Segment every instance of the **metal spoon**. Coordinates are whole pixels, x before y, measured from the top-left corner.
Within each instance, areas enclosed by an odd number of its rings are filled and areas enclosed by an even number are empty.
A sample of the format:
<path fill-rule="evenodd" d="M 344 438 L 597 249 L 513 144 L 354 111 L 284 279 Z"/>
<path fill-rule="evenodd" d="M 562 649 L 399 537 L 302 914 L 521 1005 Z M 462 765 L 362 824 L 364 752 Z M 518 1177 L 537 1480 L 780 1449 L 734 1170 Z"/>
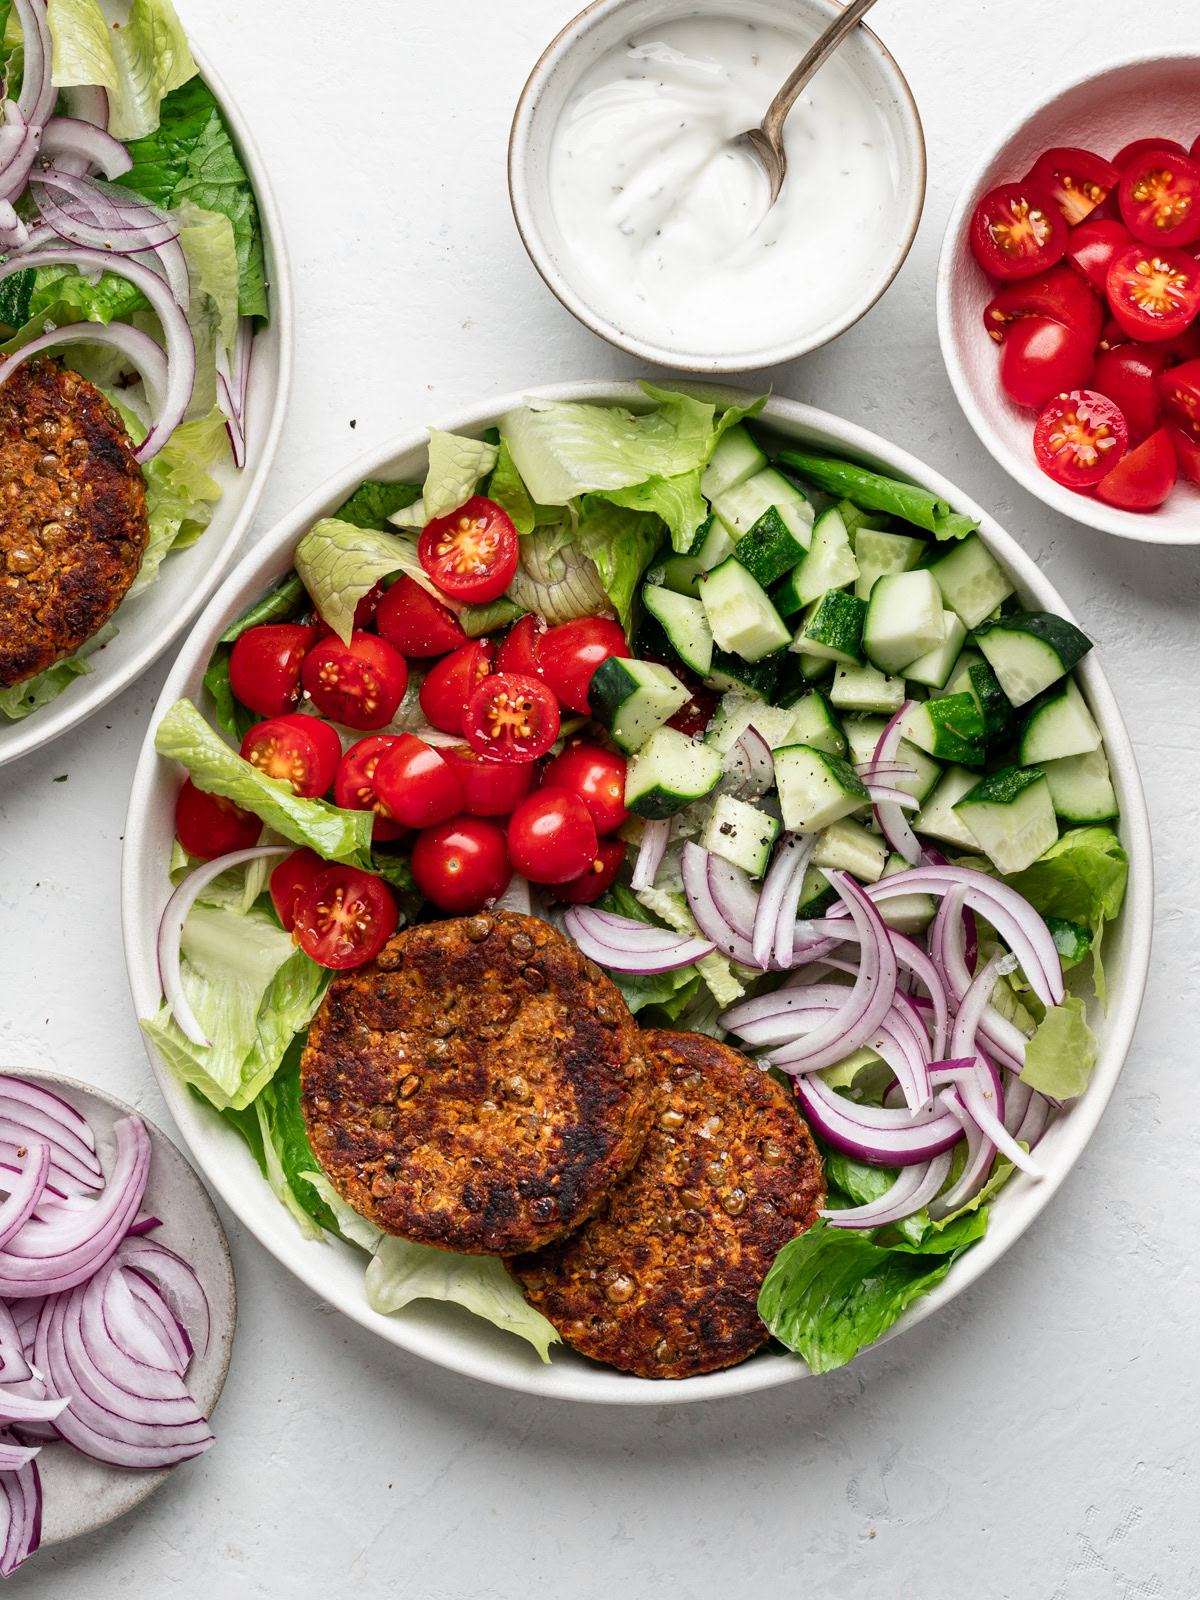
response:
<path fill-rule="evenodd" d="M 773 99 L 759 127 L 747 131 L 742 138 L 749 142 L 766 173 L 770 186 L 770 205 L 775 205 L 787 172 L 787 158 L 783 141 L 783 124 L 796 101 L 814 75 L 873 5 L 876 0 L 851 0 L 837 18 L 818 38 Z"/>

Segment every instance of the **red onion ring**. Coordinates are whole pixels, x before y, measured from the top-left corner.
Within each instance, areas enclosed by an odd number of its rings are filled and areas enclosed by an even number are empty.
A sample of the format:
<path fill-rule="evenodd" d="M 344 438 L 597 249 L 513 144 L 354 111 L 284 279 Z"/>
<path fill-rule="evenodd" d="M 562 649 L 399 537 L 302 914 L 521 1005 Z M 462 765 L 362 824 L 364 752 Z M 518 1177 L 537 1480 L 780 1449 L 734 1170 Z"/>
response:
<path fill-rule="evenodd" d="M 660 866 L 670 841 L 672 826 L 672 818 L 645 822 L 641 844 L 631 877 L 631 888 L 636 892 L 652 888 Z"/>
<path fill-rule="evenodd" d="M 794 913 L 785 935 L 781 913 L 797 874 L 802 878 L 815 844 L 815 836 L 787 832 L 776 849 L 759 894 L 752 930 L 751 946 L 754 964 L 765 971 L 769 968 L 781 942 L 789 962 L 792 956 Z"/>
<path fill-rule="evenodd" d="M 24 122 L 40 127 L 49 119 L 57 94 L 52 82 L 52 41 L 43 0 L 13 0 L 21 26 L 23 50 L 23 79 L 18 104 Z"/>
<path fill-rule="evenodd" d="M 692 916 L 703 934 L 725 955 L 745 966 L 754 965 L 749 933 L 744 934 L 734 927 L 719 907 L 713 893 L 712 880 L 724 884 L 728 881 L 713 865 L 719 860 L 693 841 L 689 841 L 684 848 L 681 867 L 684 890 Z"/>
<path fill-rule="evenodd" d="M 110 181 L 133 168 L 133 161 L 125 145 L 107 133 L 103 126 L 73 117 L 52 116 L 43 128 L 40 157 L 43 162 L 52 163 L 56 172 L 67 176 L 84 177 L 89 175 L 92 167 L 99 167 Z"/>
<path fill-rule="evenodd" d="M 41 1198 L 50 1168 L 51 1154 L 49 1144 L 39 1143 L 29 1145 L 24 1170 L 0 1208 L 0 1249 L 7 1245 L 31 1217 Z"/>
<path fill-rule="evenodd" d="M 9 1576 L 38 1548 L 41 1530 L 41 1485 L 36 1462 L 31 1460 L 17 1470 L 0 1474 L 0 1542 L 0 1575 Z"/>
<path fill-rule="evenodd" d="M 650 974 L 673 970 L 689 965 L 713 952 L 712 940 L 684 937 L 674 932 L 584 906 L 571 906 L 564 915 L 564 925 L 584 954 L 603 965 L 622 972 Z"/>
<path fill-rule="evenodd" d="M 869 1229 L 888 1225 L 899 1221 L 928 1205 L 937 1195 L 949 1174 L 953 1158 L 951 1152 L 946 1152 L 927 1163 L 900 1168 L 892 1187 L 876 1200 L 867 1204 L 842 1210 L 823 1210 L 819 1213 L 831 1226 L 855 1229 Z"/>
<path fill-rule="evenodd" d="M 924 858 L 922 848 L 897 801 L 889 796 L 874 802 L 874 813 L 879 826 L 891 849 L 900 855 L 912 866 L 918 866 Z M 906 701 L 899 711 L 890 719 L 879 738 L 873 757 L 873 765 L 894 760 L 902 738 L 904 721 L 916 702 Z"/>
<path fill-rule="evenodd" d="M 959 1122 L 944 1106 L 913 1118 L 908 1110 L 859 1105 L 841 1096 L 815 1074 L 797 1078 L 793 1088 L 806 1117 L 825 1142 L 868 1164 L 883 1166 L 907 1166 L 927 1162 L 951 1149 L 964 1135 Z"/>
<path fill-rule="evenodd" d="M 154 1283 L 171 1313 L 202 1357 L 209 1345 L 211 1316 L 207 1297 L 194 1270 L 177 1255 L 152 1239 L 127 1238 L 117 1253 L 120 1261 L 146 1276 Z"/>
<path fill-rule="evenodd" d="M 958 1008 L 972 981 L 965 954 L 964 914 L 962 889 L 953 889 L 944 897 L 930 933 L 930 947 L 933 958 L 944 977 L 952 1005 Z M 1024 1064 L 1027 1040 L 1016 1026 L 1002 1016 L 989 1000 L 980 1019 L 978 1031 L 990 1054 L 1001 1064 L 1019 1073 Z"/>

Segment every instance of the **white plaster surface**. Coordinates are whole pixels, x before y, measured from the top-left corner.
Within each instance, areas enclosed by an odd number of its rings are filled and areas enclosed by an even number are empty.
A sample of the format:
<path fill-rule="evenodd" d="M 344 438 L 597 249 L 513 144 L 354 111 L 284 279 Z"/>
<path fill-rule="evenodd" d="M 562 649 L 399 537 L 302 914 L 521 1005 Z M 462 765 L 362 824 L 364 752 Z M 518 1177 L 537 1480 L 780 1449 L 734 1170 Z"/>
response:
<path fill-rule="evenodd" d="M 1080 529 L 1018 490 L 984 452 L 956 408 L 937 350 L 931 289 L 941 232 L 956 186 L 990 131 L 1065 77 L 1118 51 L 1197 43 L 1200 20 L 1177 0 L 1099 0 L 1046 10 L 1040 0 L 884 0 L 876 25 L 908 74 L 925 119 L 931 166 L 926 215 L 910 260 L 884 301 L 836 346 L 772 375 L 777 389 L 888 433 L 986 503 L 1046 568 L 1097 641 L 1140 752 L 1155 831 L 1160 885 L 1155 969 L 1129 1065 L 1096 1138 L 1050 1208 L 996 1269 L 946 1311 L 842 1373 L 746 1400 L 676 1408 L 610 1411 L 537 1402 L 467 1382 L 381 1344 L 316 1301 L 226 1215 L 238 1276 L 242 1316 L 229 1383 L 215 1417 L 219 1443 L 123 1523 L 35 1560 L 10 1586 L 32 1600 L 114 1600 L 117 1596 L 293 1600 L 526 1600 L 530 1595 L 735 1600 L 754 1594 L 918 1600 L 1190 1600 L 1200 1592 L 1197 1465 L 1197 1083 L 1200 716 L 1200 551 L 1152 549 Z M 274 173 L 296 270 L 298 337 L 295 401 L 257 532 L 354 452 L 474 398 L 531 382 L 628 372 L 626 361 L 584 331 L 550 298 L 523 254 L 508 209 L 503 166 L 509 114 L 530 64 L 571 11 L 571 0 L 360 0 L 332 6 L 311 0 L 180 0 L 182 12 L 244 106 Z M 128 1002 L 117 919 L 119 857 L 128 782 L 164 665 L 72 736 L 0 774 L 0 1061 L 53 1067 L 103 1084 L 166 1123 Z"/>

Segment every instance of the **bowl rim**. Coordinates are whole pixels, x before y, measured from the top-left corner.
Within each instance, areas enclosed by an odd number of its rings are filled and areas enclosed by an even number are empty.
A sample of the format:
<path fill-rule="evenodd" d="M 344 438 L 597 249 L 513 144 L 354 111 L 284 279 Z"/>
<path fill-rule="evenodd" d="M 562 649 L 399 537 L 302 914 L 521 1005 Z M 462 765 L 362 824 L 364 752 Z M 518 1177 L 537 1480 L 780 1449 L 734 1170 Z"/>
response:
<path fill-rule="evenodd" d="M 274 1208 L 247 1215 L 227 1192 L 218 1143 L 207 1131 L 207 1113 L 145 1041 L 152 1069 L 184 1139 L 208 1181 L 263 1245 L 320 1297 L 399 1347 L 461 1374 L 534 1395 L 604 1404 L 674 1404 L 751 1393 L 811 1375 L 803 1362 L 761 1358 L 730 1369 L 661 1386 L 576 1359 L 523 1365 L 489 1348 L 486 1338 L 465 1357 L 434 1325 L 373 1313 L 360 1292 L 351 1304 L 329 1282 L 320 1257 L 264 1184 L 264 1194 Z M 1078 669 L 1105 739 L 1122 806 L 1122 835 L 1130 860 L 1130 880 L 1121 921 L 1125 960 L 1102 1031 L 1099 1056 L 1088 1090 L 1063 1121 L 1055 1168 L 1038 1184 L 1018 1173 L 993 1213 L 988 1235 L 961 1258 L 940 1285 L 908 1310 L 884 1340 L 920 1322 L 979 1278 L 1043 1210 L 1086 1146 L 1110 1098 L 1132 1039 L 1146 984 L 1153 918 L 1153 860 L 1147 810 L 1132 746 L 1114 696 L 1092 652 Z M 396 472 L 393 461 L 424 448 L 428 437 L 423 429 L 383 443 L 328 479 L 276 525 L 242 560 L 210 602 L 172 668 L 150 725 L 134 773 L 123 845 L 121 911 L 127 971 L 136 1015 L 151 1015 L 160 1003 L 154 929 L 168 886 L 150 852 L 139 847 L 149 817 L 175 778 L 153 750 L 154 728 L 171 703 L 199 682 L 213 645 L 231 617 L 250 603 L 282 570 L 303 529 L 341 503 L 364 479 Z M 981 533 L 1025 591 L 1070 618 L 1072 613 L 1032 559 L 997 522 L 941 475 L 867 430 L 803 403 L 774 398 L 764 407 L 763 420 L 822 435 L 832 448 L 923 485 L 979 520 Z M 645 394 L 632 382 L 593 380 L 546 385 L 484 400 L 438 424 L 450 431 L 479 432 L 532 393 L 552 399 L 618 404 L 645 403 Z M 725 405 L 748 400 L 745 391 L 710 385 L 687 385 L 690 392 Z"/>
<path fill-rule="evenodd" d="M 15 724 L 6 724 L 0 744 L 0 767 L 28 755 L 85 722 L 143 674 L 192 621 L 226 575 L 254 519 L 274 463 L 291 395 L 294 360 L 294 297 L 290 259 L 278 204 L 261 151 L 239 106 L 189 28 L 188 39 L 199 73 L 215 96 L 251 182 L 259 210 L 270 275 L 268 287 L 272 337 L 277 340 L 279 371 L 258 463 L 252 471 L 241 506 L 220 543 L 209 550 L 209 565 L 186 597 L 169 614 L 164 612 L 161 631 L 110 675 L 98 671 L 64 695 Z"/>
<path fill-rule="evenodd" d="M 1194 518 L 1193 531 L 1171 528 L 1151 514 L 1125 511 L 1060 486 L 1010 447 L 994 427 L 979 402 L 960 355 L 951 312 L 951 294 L 955 273 L 966 251 L 970 215 L 980 197 L 985 173 L 1031 122 L 1074 91 L 1130 68 L 1192 65 L 1200 70 L 1200 50 L 1143 51 L 1111 58 L 1063 83 L 1015 116 L 977 160 L 959 190 L 945 230 L 937 268 L 935 298 L 938 337 L 946 370 L 961 408 L 981 442 L 1000 466 L 1018 483 L 1052 509 L 1082 525 L 1137 542 L 1170 546 L 1187 546 L 1200 543 L 1200 513 Z"/>
<path fill-rule="evenodd" d="M 550 257 L 529 205 L 528 165 L 530 134 L 537 101 L 553 75 L 565 65 L 583 33 L 609 13 L 637 6 L 641 0 L 591 0 L 547 45 L 535 63 L 517 101 L 509 136 L 507 159 L 508 188 L 514 220 L 527 255 L 551 294 L 585 327 L 622 353 L 674 370 L 718 377 L 759 370 L 794 360 L 828 344 L 862 319 L 886 293 L 909 255 L 922 218 L 927 187 L 928 161 L 923 125 L 916 99 L 895 58 L 865 21 L 855 30 L 866 36 L 867 47 L 877 53 L 883 74 L 893 80 L 900 116 L 909 126 L 917 159 L 911 167 L 906 229 L 875 291 L 860 296 L 809 337 L 784 341 L 751 357 L 700 356 L 670 349 L 625 331 L 592 309 Z M 833 0 L 805 0 L 833 20 L 840 8 Z M 730 16 L 736 13 L 736 0 L 730 0 Z"/>

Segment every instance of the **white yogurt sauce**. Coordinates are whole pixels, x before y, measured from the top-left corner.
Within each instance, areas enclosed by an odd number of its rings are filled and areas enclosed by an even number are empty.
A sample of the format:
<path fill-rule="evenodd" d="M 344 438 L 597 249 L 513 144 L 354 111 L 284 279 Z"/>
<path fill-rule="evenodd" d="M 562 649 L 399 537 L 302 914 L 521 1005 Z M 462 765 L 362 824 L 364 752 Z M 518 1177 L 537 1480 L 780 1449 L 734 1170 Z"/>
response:
<path fill-rule="evenodd" d="M 846 274 L 862 278 L 879 271 L 878 252 L 867 247 L 896 201 L 897 159 L 885 119 L 847 65 L 835 56 L 823 66 L 790 114 L 784 130 L 789 169 L 779 200 L 771 209 L 766 174 L 737 136 L 760 122 L 771 99 L 811 43 L 776 26 L 703 16 L 666 21 L 603 56 L 589 69 L 567 102 L 554 130 L 549 161 L 550 200 L 556 221 L 593 309 L 629 334 L 679 352 L 712 357 L 754 353 L 822 323 L 846 302 Z"/>

